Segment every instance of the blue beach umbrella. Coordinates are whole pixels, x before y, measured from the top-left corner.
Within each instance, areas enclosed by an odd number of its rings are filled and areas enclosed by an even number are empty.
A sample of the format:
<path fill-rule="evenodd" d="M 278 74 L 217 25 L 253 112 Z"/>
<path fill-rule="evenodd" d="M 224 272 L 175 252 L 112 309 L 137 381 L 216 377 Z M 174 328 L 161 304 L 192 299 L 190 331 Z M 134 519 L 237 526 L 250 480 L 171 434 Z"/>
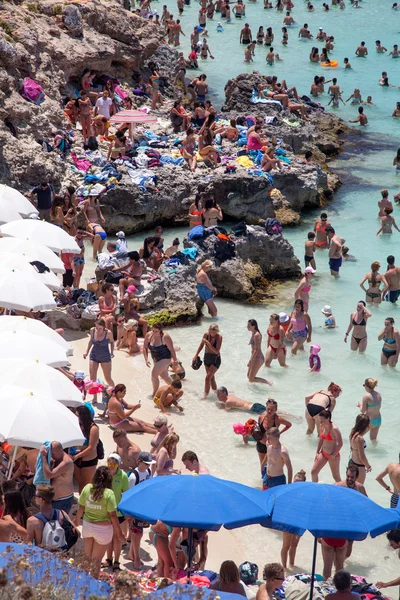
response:
<path fill-rule="evenodd" d="M 383 508 L 364 495 L 352 489 L 346 487 L 308 482 L 299 482 L 295 484 L 278 486 L 264 492 L 266 503 L 266 513 L 270 516 L 261 524 L 266 527 L 301 535 L 307 530 L 314 536 L 314 545 L 311 582 L 310 599 L 312 599 L 314 580 L 318 537 L 333 538 L 360 541 L 365 539 L 369 535 L 375 537 L 391 529 L 398 528 L 400 521 L 400 515 L 397 510 Z"/>
<path fill-rule="evenodd" d="M 71 564 L 66 560 L 61 559 L 55 554 L 38 547 L 11 543 L 0 543 L 0 568 L 4 568 L 7 574 L 7 578 L 11 586 L 14 577 L 18 575 L 23 577 L 24 583 L 30 585 L 34 588 L 39 583 L 48 584 L 50 583 L 69 593 L 74 600 L 78 600 L 94 595 L 108 598 L 111 592 L 110 585 L 101 582 Z"/>
<path fill-rule="evenodd" d="M 195 586 L 178 584 L 174 584 L 165 588 L 161 589 L 149 594 L 147 598 L 151 600 L 214 600 L 219 597 L 222 600 L 237 600 L 244 597 L 240 595 L 232 593 L 222 592 L 205 588 L 199 588 Z"/>
<path fill-rule="evenodd" d="M 210 475 L 175 475 L 152 478 L 125 492 L 117 509 L 122 513 L 153 524 L 158 520 L 172 527 L 184 527 L 189 528 L 188 546 L 188 574 L 189 574 L 192 555 L 193 529 L 197 529 L 217 531 L 223 526 L 228 529 L 232 529 L 259 523 L 265 520 L 267 515 L 266 511 L 265 494 L 260 491 L 238 483 L 217 478 Z"/>

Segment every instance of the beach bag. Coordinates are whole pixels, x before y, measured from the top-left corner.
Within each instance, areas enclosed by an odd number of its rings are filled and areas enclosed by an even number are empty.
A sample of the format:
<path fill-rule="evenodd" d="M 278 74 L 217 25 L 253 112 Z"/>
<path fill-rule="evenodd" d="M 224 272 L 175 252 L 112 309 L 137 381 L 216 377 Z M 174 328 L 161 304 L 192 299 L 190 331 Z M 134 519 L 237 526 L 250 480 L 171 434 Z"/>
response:
<path fill-rule="evenodd" d="M 52 519 L 47 519 L 47 517 L 41 513 L 38 513 L 34 516 L 43 522 L 44 526 L 42 536 L 42 541 L 41 545 L 47 549 L 55 550 L 60 549 L 65 549 L 67 545 L 66 540 L 65 532 L 59 520 L 60 518 L 60 511 L 54 508 Z"/>
<path fill-rule="evenodd" d="M 73 526 L 69 520 L 64 517 L 63 520 L 62 527 L 64 530 L 67 548 L 68 551 L 72 546 L 74 546 L 79 539 L 79 535 L 77 529 Z"/>
<path fill-rule="evenodd" d="M 241 581 L 247 585 L 252 585 L 256 584 L 258 576 L 258 567 L 256 564 L 246 561 L 239 566 L 239 572 Z"/>
<path fill-rule="evenodd" d="M 194 227 L 189 231 L 188 236 L 188 241 L 192 241 L 205 238 L 204 237 L 204 227 L 200 225 Z"/>
<path fill-rule="evenodd" d="M 252 430 L 251 435 L 256 442 L 258 442 L 262 440 L 264 434 L 261 430 L 259 423 L 256 422 Z"/>
<path fill-rule="evenodd" d="M 282 232 L 282 227 L 281 223 L 278 219 L 274 218 L 267 218 L 265 224 L 266 233 L 271 234 L 269 235 L 277 234 L 281 234 Z"/>
<path fill-rule="evenodd" d="M 232 232 L 235 236 L 239 237 L 243 235 L 247 235 L 247 226 L 245 222 L 241 222 L 232 227 Z"/>
<path fill-rule="evenodd" d="M 214 244 L 214 254 L 215 258 L 218 262 L 222 263 L 234 257 L 235 255 L 235 244 L 231 241 L 219 240 Z"/>
<path fill-rule="evenodd" d="M 22 88 L 20 91 L 21 96 L 27 100 L 38 105 L 44 100 L 45 96 L 43 89 L 37 82 L 27 77 L 24 80 Z"/>
<path fill-rule="evenodd" d="M 202 365 L 202 361 L 200 357 L 197 357 L 196 359 L 192 361 L 192 365 L 191 365 L 193 370 L 199 370 Z"/>

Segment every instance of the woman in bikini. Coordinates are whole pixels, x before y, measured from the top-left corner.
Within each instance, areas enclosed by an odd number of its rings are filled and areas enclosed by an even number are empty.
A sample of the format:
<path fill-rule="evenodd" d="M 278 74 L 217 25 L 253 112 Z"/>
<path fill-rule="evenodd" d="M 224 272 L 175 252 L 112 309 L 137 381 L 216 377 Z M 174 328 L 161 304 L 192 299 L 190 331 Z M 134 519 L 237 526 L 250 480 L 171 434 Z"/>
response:
<path fill-rule="evenodd" d="M 251 347 L 251 356 L 247 366 L 248 368 L 247 375 L 249 382 L 265 383 L 271 386 L 271 382 L 263 378 L 257 377 L 257 374 L 265 360 L 261 347 L 262 341 L 262 335 L 259 330 L 258 325 L 256 320 L 250 319 L 247 324 L 247 328 L 252 334 L 249 344 Z"/>
<path fill-rule="evenodd" d="M 216 204 L 212 198 L 205 199 L 205 206 L 203 212 L 204 226 L 205 228 L 217 226 L 219 220 L 221 221 L 223 218 L 222 210 L 218 204 Z"/>
<path fill-rule="evenodd" d="M 316 221 L 314 227 L 314 231 L 316 234 L 316 240 L 315 242 L 317 247 L 322 248 L 326 248 L 328 245 L 328 240 L 326 232 L 326 228 L 331 225 L 330 224 L 326 213 L 321 213 L 320 219 Z"/>
<path fill-rule="evenodd" d="M 388 199 L 389 193 L 387 189 L 382 189 L 381 192 L 381 196 L 382 196 L 380 200 L 378 200 L 378 206 L 379 210 L 378 214 L 378 218 L 381 218 L 385 216 L 385 209 L 388 208 L 393 209 L 393 205 L 389 198 Z"/>
<path fill-rule="evenodd" d="M 332 416 L 330 410 L 322 410 L 318 416 L 320 424 L 320 434 L 316 454 L 311 472 L 312 482 L 318 482 L 318 473 L 329 463 L 333 479 L 337 482 L 341 481 L 340 472 L 340 450 L 343 444 L 341 433 L 338 427 L 332 423 Z"/>
<path fill-rule="evenodd" d="M 376 441 L 379 429 L 382 421 L 380 409 L 381 411 L 382 398 L 380 393 L 375 389 L 379 381 L 368 377 L 364 382 L 363 386 L 365 391 L 362 401 L 357 404 L 362 414 L 366 414 L 370 419 L 370 437 L 371 441 Z"/>
<path fill-rule="evenodd" d="M 89 376 L 92 382 L 97 381 L 97 376 L 99 365 L 101 365 L 106 383 L 110 386 L 114 386 L 111 373 L 112 367 L 112 358 L 114 358 L 114 341 L 112 333 L 106 327 L 104 319 L 99 319 L 91 330 L 87 349 L 83 356 L 85 360 L 91 349 L 89 360 Z M 97 393 L 93 397 L 93 404 L 97 403 Z"/>
<path fill-rule="evenodd" d="M 82 128 L 82 133 L 84 142 L 87 142 L 87 140 L 92 134 L 91 128 L 92 112 L 92 106 L 90 98 L 85 90 L 80 91 L 81 98 L 78 99 L 79 109 L 79 118 Z"/>
<path fill-rule="evenodd" d="M 53 224 L 63 229 L 64 227 L 64 210 L 66 213 L 65 201 L 62 196 L 56 196 L 53 201 L 52 206 L 50 210 L 50 217 Z"/>
<path fill-rule="evenodd" d="M 150 78 L 151 92 L 151 101 L 152 99 L 151 108 L 153 110 L 155 110 L 158 104 L 162 105 L 162 97 L 160 91 L 160 76 L 157 71 L 153 69 L 152 74 Z"/>
<path fill-rule="evenodd" d="M 159 248 L 160 238 L 157 236 L 150 236 L 145 238 L 143 248 L 140 248 L 139 253 L 139 257 L 145 261 L 146 265 L 156 271 L 157 271 L 160 266 L 162 262 L 162 254 Z"/>
<path fill-rule="evenodd" d="M 283 428 L 280 432 L 282 434 L 292 427 L 292 423 L 278 415 L 278 403 L 273 398 L 269 398 L 266 403 L 266 411 L 258 417 L 258 422 L 260 431 L 262 435 L 259 441 L 256 442 L 256 447 L 261 466 L 263 464 L 267 450 L 266 441 L 267 443 L 267 433 L 268 429 L 275 427 L 279 428 L 282 424 Z"/>
<path fill-rule="evenodd" d="M 219 328 L 218 324 L 214 323 L 210 325 L 208 332 L 204 334 L 202 340 L 192 361 L 192 362 L 196 361 L 203 348 L 205 348 L 204 359 L 203 361 L 206 372 L 204 392 L 202 399 L 206 399 L 210 391 L 210 387 L 213 391 L 217 391 L 217 385 L 215 377 L 216 373 L 220 367 L 221 363 L 221 359 L 220 352 L 223 340 L 222 336 L 219 332 Z"/>
<path fill-rule="evenodd" d="M 186 131 L 186 138 L 182 142 L 182 147 L 181 152 L 183 157 L 187 163 L 191 171 L 194 172 L 196 168 L 197 161 L 196 152 L 196 142 L 193 129 L 190 126 Z"/>
<path fill-rule="evenodd" d="M 130 147 L 128 140 L 122 131 L 117 131 L 114 139 L 110 142 L 107 155 L 107 161 L 114 161 L 124 156 L 126 152 Z"/>
<path fill-rule="evenodd" d="M 305 414 L 308 426 L 307 435 L 311 435 L 315 428 L 316 423 L 317 425 L 317 429 L 319 434 L 319 423 L 315 418 L 324 410 L 328 410 L 332 413 L 336 405 L 336 401 L 342 391 L 339 385 L 331 382 L 327 390 L 318 390 L 306 396 L 305 401 L 306 409 Z"/>
<path fill-rule="evenodd" d="M 132 319 L 136 321 L 141 326 L 143 338 L 147 335 L 148 328 L 148 321 L 142 317 L 138 312 L 139 308 L 139 299 L 135 295 L 136 290 L 135 286 L 128 286 L 126 292 L 123 296 L 123 305 L 124 309 L 125 321 L 127 322 Z"/>
<path fill-rule="evenodd" d="M 98 298 L 98 303 L 100 311 L 99 314 L 99 318 L 104 319 L 106 326 L 106 328 L 112 331 L 112 327 L 115 321 L 115 313 L 117 306 L 117 298 L 114 292 L 114 286 L 110 283 L 105 283 L 102 287 L 102 291 L 103 295 Z"/>
<path fill-rule="evenodd" d="M 201 157 L 206 160 L 211 161 L 214 168 L 218 167 L 218 155 L 217 151 L 213 145 L 213 136 L 209 128 L 204 128 L 204 130 L 199 134 L 198 139 L 198 150 Z"/>
<path fill-rule="evenodd" d="M 315 269 L 309 266 L 304 269 L 304 275 L 299 284 L 296 290 L 295 295 L 295 300 L 300 299 L 303 301 L 304 309 L 307 313 L 309 304 L 309 292 L 311 291 L 312 283 L 312 279 L 315 272 Z"/>
<path fill-rule="evenodd" d="M 287 334 L 291 333 L 294 341 L 292 347 L 291 354 L 296 355 L 298 350 L 304 351 L 304 342 L 311 343 L 312 327 L 310 316 L 304 311 L 304 305 L 303 300 L 297 299 L 294 304 L 294 308 L 291 315 L 290 325 L 287 330 Z M 306 270 L 310 268 L 309 266 Z"/>
<path fill-rule="evenodd" d="M 366 295 L 365 299 L 367 303 L 379 304 L 382 302 L 383 292 L 380 288 L 382 284 L 385 290 L 388 286 L 387 281 L 385 277 L 379 273 L 380 263 L 376 261 L 371 264 L 371 272 L 367 273 L 364 277 L 360 283 L 360 288 L 364 291 Z M 368 289 L 365 289 L 364 284 L 367 280 L 368 284 Z"/>
<path fill-rule="evenodd" d="M 400 350 L 400 338 L 399 331 L 394 326 L 394 320 L 391 316 L 385 319 L 384 328 L 378 336 L 378 340 L 383 340 L 384 343 L 382 348 L 381 357 L 381 365 L 388 365 L 392 367 L 395 367 L 397 363 Z"/>
<path fill-rule="evenodd" d="M 265 356 L 265 366 L 270 367 L 273 360 L 277 359 L 280 366 L 287 367 L 286 360 L 286 347 L 284 343 L 285 332 L 280 323 L 279 315 L 274 313 L 270 316 L 269 325 L 267 332 L 268 340 L 268 344 Z"/>
<path fill-rule="evenodd" d="M 93 256 L 93 260 L 96 261 L 97 259 L 97 255 L 101 253 L 104 247 L 106 239 L 107 239 L 107 235 L 105 231 L 101 225 L 95 223 L 88 222 L 87 227 L 88 233 L 92 235 Z"/>
<path fill-rule="evenodd" d="M 347 344 L 347 339 L 352 329 L 353 331 L 351 341 L 351 350 L 361 352 L 365 352 L 367 345 L 367 334 L 366 327 L 368 319 L 371 317 L 371 313 L 366 308 L 366 303 L 363 301 L 358 301 L 356 312 L 351 313 L 350 317 L 350 321 L 344 340 Z"/>
<path fill-rule="evenodd" d="M 189 226 L 191 230 L 194 226 L 202 225 L 202 219 L 203 209 L 201 200 L 197 196 L 195 200 L 190 206 L 189 209 Z"/>
<path fill-rule="evenodd" d="M 109 424 L 112 429 L 121 429 L 129 433 L 149 433 L 153 435 L 158 432 L 155 426 L 138 419 L 131 418 L 132 413 L 141 407 L 140 403 L 133 405 L 128 404 L 125 400 L 126 390 L 126 386 L 123 384 L 117 384 L 114 389 L 113 394 L 108 403 L 108 408 Z"/>
<path fill-rule="evenodd" d="M 351 431 L 349 438 L 350 439 L 351 457 L 349 460 L 349 466 L 354 465 L 358 467 L 359 473 L 357 480 L 359 483 L 364 484 L 366 478 L 366 474 L 372 470 L 365 453 L 366 443 L 364 439 L 364 436 L 368 431 L 370 427 L 370 420 L 369 416 L 365 414 L 361 414 L 356 417 L 355 425 Z"/>
<path fill-rule="evenodd" d="M 213 285 L 208 274 L 208 272 L 212 269 L 213 265 L 211 260 L 207 259 L 200 264 L 197 268 L 196 277 L 197 293 L 199 297 L 206 305 L 209 313 L 211 317 L 217 317 L 217 308 L 214 302 L 214 298 L 218 290 Z"/>

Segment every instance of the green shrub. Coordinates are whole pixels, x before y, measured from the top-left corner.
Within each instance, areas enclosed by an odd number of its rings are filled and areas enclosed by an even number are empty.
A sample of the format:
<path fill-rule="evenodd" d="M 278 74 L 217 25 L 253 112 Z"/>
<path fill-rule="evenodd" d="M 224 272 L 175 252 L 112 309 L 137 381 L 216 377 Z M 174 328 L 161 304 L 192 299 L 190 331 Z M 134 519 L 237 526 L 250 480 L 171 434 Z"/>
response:
<path fill-rule="evenodd" d="M 0 27 L 5 33 L 7 35 L 10 37 L 12 37 L 12 29 L 8 22 L 1 19 L 0 20 Z"/>
<path fill-rule="evenodd" d="M 38 13 L 38 8 L 37 4 L 32 3 L 28 3 L 27 6 L 28 10 L 36 14 Z"/>
<path fill-rule="evenodd" d="M 55 5 L 53 8 L 53 14 L 56 15 L 62 15 L 63 13 L 63 6 L 61 5 Z"/>

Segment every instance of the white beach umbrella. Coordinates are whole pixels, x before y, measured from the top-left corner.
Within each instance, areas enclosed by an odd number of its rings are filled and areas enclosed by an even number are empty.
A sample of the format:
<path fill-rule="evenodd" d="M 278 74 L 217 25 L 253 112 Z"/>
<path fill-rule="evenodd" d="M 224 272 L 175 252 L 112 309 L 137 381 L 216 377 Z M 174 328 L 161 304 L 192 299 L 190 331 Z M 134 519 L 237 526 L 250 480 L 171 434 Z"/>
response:
<path fill-rule="evenodd" d="M 32 268 L 32 273 L 14 270 L 8 270 L 2 269 L 0 272 L 0 306 L 9 309 L 21 310 L 26 312 L 31 311 L 46 310 L 56 308 L 56 304 L 52 292 L 45 284 L 41 282 L 39 274 Z"/>
<path fill-rule="evenodd" d="M 18 358 L 0 359 L 0 371 L 1 375 L 0 384 L 0 397 L 2 393 L 3 386 L 21 386 L 40 393 L 40 395 L 49 397 L 53 400 L 61 403 L 68 407 L 76 407 L 84 404 L 82 394 L 69 378 L 59 371 L 42 363 L 31 361 L 22 361 Z"/>
<path fill-rule="evenodd" d="M 47 222 L 34 219 L 25 219 L 18 221 L 14 221 L 1 226 L 0 231 L 1 235 L 5 237 L 13 237 L 35 241 L 44 245 L 56 252 L 69 252 L 79 254 L 81 250 L 73 237 L 61 228 Z"/>
<path fill-rule="evenodd" d="M 0 254 L 5 252 L 9 253 L 20 254 L 26 257 L 30 261 L 39 261 L 43 263 L 52 271 L 56 273 L 65 273 L 65 268 L 61 260 L 52 250 L 40 243 L 28 240 L 17 238 L 6 237 L 4 238 L 0 238 Z"/>
<path fill-rule="evenodd" d="M 0 392 L 0 410 L 2 417 L 0 421 L 0 441 L 6 441 L 13 446 L 26 446 L 32 448 L 39 448 L 47 440 L 59 441 L 65 447 L 84 444 L 84 437 L 80 428 L 77 416 L 60 403 L 55 401 L 50 397 L 34 390 L 17 386 L 3 386 Z"/>
<path fill-rule="evenodd" d="M 58 290 L 63 282 L 51 271 L 47 271 L 43 273 L 39 273 L 33 265 L 29 261 L 26 256 L 19 254 L 7 253 L 0 253 L 0 271 L 10 269 L 36 275 L 38 280 L 52 290 Z"/>
<path fill-rule="evenodd" d="M 12 331 L 8 330 L 0 333 L 0 360 L 6 358 L 16 358 L 22 360 L 35 361 L 46 364 L 53 367 L 64 367 L 68 365 L 68 360 L 66 356 L 66 350 L 60 345 L 47 338 L 24 331 Z M 7 317 L 0 317 L 1 320 Z"/>
<path fill-rule="evenodd" d="M 12 207 L 21 215 L 26 217 L 32 214 L 38 214 L 37 208 L 22 194 L 17 190 L 13 188 L 6 185 L 0 185 L 0 205 L 6 204 Z"/>
<path fill-rule="evenodd" d="M 0 200 L 0 224 L 4 224 L 9 222 L 19 220 L 23 217 L 17 212 L 13 206 Z"/>
<path fill-rule="evenodd" d="M 26 333 L 42 338 L 42 342 L 44 345 L 47 339 L 53 344 L 59 345 L 68 356 L 73 354 L 73 346 L 61 336 L 43 322 L 39 320 L 22 316 L 4 315 L 0 317 L 0 341 L 4 332 L 10 331 Z M 37 359 L 42 361 L 39 357 L 32 356 L 33 361 Z M 63 365 L 50 365 L 53 366 L 65 366 Z M 51 364 L 46 361 L 44 361 L 47 364 Z"/>

